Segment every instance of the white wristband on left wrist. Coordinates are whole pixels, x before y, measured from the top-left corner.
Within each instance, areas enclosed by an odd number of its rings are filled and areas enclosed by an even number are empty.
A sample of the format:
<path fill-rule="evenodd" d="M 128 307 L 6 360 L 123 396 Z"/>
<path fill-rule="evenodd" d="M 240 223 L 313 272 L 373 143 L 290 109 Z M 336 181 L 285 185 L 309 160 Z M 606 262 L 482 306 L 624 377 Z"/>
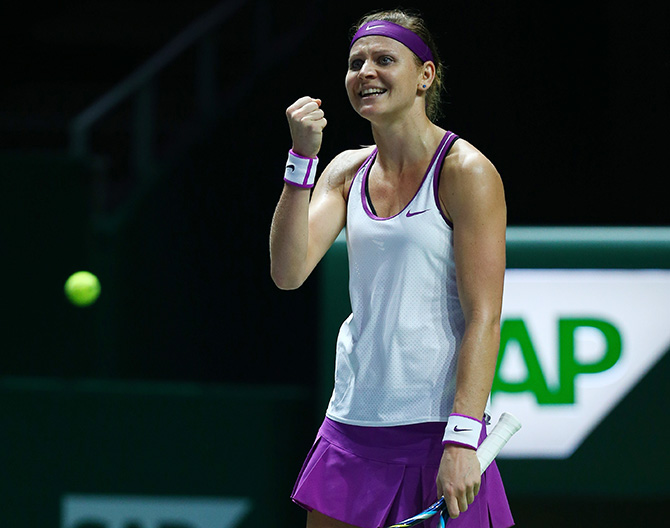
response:
<path fill-rule="evenodd" d="M 476 450 L 478 446 L 483 424 L 482 422 L 472 417 L 456 413 L 452 413 L 449 417 L 442 444 L 444 445 L 448 444 L 471 448 Z"/>

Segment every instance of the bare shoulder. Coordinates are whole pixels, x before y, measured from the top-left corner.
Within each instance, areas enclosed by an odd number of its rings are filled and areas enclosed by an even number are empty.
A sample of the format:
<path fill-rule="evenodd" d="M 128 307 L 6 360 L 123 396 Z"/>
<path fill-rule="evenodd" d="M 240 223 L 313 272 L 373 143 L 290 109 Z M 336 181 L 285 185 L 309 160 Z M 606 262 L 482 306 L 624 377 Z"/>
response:
<path fill-rule="evenodd" d="M 480 151 L 467 141 L 460 139 L 454 143 L 448 155 L 442 168 L 439 192 L 441 203 L 449 219 L 462 205 L 468 208 L 476 202 L 482 205 L 498 202 L 504 206 L 504 191 L 501 177 L 493 163 Z"/>
<path fill-rule="evenodd" d="M 319 181 L 323 180 L 322 185 L 326 191 L 336 189 L 340 190 L 345 198 L 352 181 L 357 171 L 367 158 L 375 150 L 373 146 L 359 148 L 344 151 L 337 155 L 327 166 L 324 170 Z"/>
<path fill-rule="evenodd" d="M 493 164 L 486 156 L 470 143 L 461 138 L 455 142 L 446 159 L 442 171 L 442 176 L 449 179 L 470 178 L 478 178 L 499 180 L 500 176 L 497 170 Z"/>

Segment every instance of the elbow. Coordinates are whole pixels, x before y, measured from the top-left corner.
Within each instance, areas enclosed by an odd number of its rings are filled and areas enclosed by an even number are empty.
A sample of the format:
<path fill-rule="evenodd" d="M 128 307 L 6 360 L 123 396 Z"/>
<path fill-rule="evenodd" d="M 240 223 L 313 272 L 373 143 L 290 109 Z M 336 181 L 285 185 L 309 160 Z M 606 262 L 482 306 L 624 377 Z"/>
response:
<path fill-rule="evenodd" d="M 472 312 L 466 315 L 466 325 L 470 325 L 495 332 L 499 333 L 501 324 L 501 314 L 499 310 L 473 310 Z"/>
<path fill-rule="evenodd" d="M 287 273 L 283 273 L 278 270 L 271 268 L 271 272 L 270 274 L 275 286 L 281 290 L 289 291 L 298 289 L 304 282 L 304 279 L 300 279 L 300 278 Z"/>
<path fill-rule="evenodd" d="M 273 280 L 278 289 L 285 291 L 289 291 L 298 289 L 302 284 L 302 282 L 297 282 L 278 280 L 273 278 Z"/>

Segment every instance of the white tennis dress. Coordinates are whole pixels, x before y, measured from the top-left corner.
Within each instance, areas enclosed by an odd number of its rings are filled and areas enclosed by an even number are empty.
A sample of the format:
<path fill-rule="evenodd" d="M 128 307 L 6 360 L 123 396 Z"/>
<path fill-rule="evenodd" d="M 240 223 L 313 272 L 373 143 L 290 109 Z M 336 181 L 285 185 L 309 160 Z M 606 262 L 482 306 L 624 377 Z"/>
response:
<path fill-rule="evenodd" d="M 380 218 L 373 213 L 366 195 L 366 182 L 377 153 L 376 149 L 358 170 L 349 192 L 346 229 L 349 264 L 349 289 L 352 313 L 341 326 L 337 340 L 335 386 L 326 414 L 334 421 L 361 426 L 392 426 L 434 421 L 446 422 L 452 409 L 456 380 L 457 355 L 464 331 L 464 319 L 458 295 L 455 270 L 452 227 L 440 210 L 438 195 L 439 174 L 445 157 L 458 136 L 448 131 L 442 140 L 415 196 L 401 212 L 391 218 Z"/>

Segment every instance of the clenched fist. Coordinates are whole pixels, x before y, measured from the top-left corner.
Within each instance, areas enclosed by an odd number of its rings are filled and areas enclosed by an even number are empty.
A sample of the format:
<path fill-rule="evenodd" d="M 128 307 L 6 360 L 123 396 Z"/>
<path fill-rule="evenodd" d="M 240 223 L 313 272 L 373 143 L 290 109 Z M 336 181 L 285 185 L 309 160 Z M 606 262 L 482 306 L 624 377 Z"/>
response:
<path fill-rule="evenodd" d="M 327 123 L 321 105 L 321 100 L 305 96 L 299 99 L 289 107 L 287 108 L 286 113 L 292 138 L 292 149 L 295 153 L 305 157 L 313 158 L 317 156 L 321 146 L 323 131 Z"/>

